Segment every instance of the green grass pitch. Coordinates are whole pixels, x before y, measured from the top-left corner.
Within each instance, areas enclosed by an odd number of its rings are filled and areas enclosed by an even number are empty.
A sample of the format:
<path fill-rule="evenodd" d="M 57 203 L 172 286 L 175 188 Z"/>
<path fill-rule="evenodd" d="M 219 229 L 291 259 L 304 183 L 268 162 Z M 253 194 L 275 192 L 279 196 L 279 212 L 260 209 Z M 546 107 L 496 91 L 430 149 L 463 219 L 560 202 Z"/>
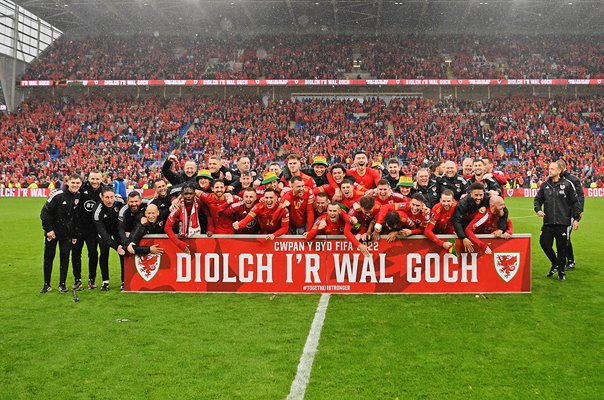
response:
<path fill-rule="evenodd" d="M 39 215 L 44 199 L 2 199 L 0 206 L 0 399 L 64 398 L 114 399 L 283 399 L 288 395 L 320 295 L 210 294 L 124 294 L 117 290 L 118 281 L 114 278 L 111 292 L 79 291 L 80 303 L 73 303 L 71 294 L 62 295 L 57 292 L 58 264 L 53 272 L 53 291 L 41 296 L 43 239 Z M 604 249 L 599 225 L 604 219 L 604 199 L 587 199 L 585 218 L 573 236 L 577 266 L 564 283 L 544 278 L 549 266 L 538 244 L 540 221 L 532 212 L 532 199 L 507 199 L 516 232 L 533 233 L 533 294 L 519 295 L 332 295 L 305 398 L 310 399 L 435 399 L 444 398 L 467 399 L 601 399 L 604 388 L 604 278 L 603 269 Z M 119 277 L 119 265 L 112 253 L 111 275 Z M 74 282 L 70 270 L 68 284 Z"/>

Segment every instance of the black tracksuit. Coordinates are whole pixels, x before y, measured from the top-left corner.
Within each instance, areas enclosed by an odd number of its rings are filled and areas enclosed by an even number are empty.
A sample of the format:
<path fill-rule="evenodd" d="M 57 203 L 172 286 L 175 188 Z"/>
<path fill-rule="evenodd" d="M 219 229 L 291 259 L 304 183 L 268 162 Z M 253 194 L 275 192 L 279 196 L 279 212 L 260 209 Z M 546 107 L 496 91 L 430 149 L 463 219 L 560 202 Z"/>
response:
<path fill-rule="evenodd" d="M 436 204 L 440 201 L 440 195 L 441 193 L 439 185 L 434 181 L 430 180 L 427 186 L 424 187 L 418 184 L 417 187 L 412 189 L 410 194 L 411 196 L 416 193 L 421 193 L 426 200 L 426 206 L 430 208 L 430 209 Z"/>
<path fill-rule="evenodd" d="M 585 198 L 581 182 L 578 177 L 566 171 L 560 175 L 570 181 L 574 185 L 580 209 L 580 214 L 582 214 L 584 210 L 584 198 Z M 567 254 L 566 252 L 567 263 L 574 263 L 574 253 L 571 241 L 571 237 L 572 229 L 570 229 L 568 234 L 567 247 Z"/>
<path fill-rule="evenodd" d="M 145 225 L 140 224 L 140 222 L 136 225 L 129 238 L 129 242 L 132 243 L 136 254 L 150 254 L 150 246 L 140 246 L 138 245 L 142 237 L 148 234 L 165 234 L 164 227 L 164 221 L 158 219 L 154 224 L 148 223 Z"/>
<path fill-rule="evenodd" d="M 580 206 L 577 197 L 575 188 L 571 181 L 561 177 L 557 182 L 553 182 L 549 177 L 540 187 L 534 200 L 534 208 L 535 212 L 542 210 L 545 214 L 540 239 L 540 244 L 543 250 L 550 261 L 552 269 L 557 268 L 558 272 L 561 276 L 565 274 L 566 256 L 568 237 L 572 222 L 571 218 L 580 219 Z M 557 254 L 553 249 L 553 242 L 555 238 Z"/>
<path fill-rule="evenodd" d="M 121 197 L 115 200 L 114 204 L 110 207 L 105 206 L 102 201 L 96 206 L 94 213 L 94 219 L 100 246 L 100 268 L 103 281 L 109 281 L 109 249 L 112 248 L 116 250 L 121 243 L 118 230 L 119 221 L 118 218 L 120 209 L 125 205 Z M 120 263 L 123 272 L 124 257 L 120 255 Z"/>
<path fill-rule="evenodd" d="M 72 248 L 72 241 L 76 236 L 76 227 L 75 223 L 78 205 L 80 200 L 80 196 L 79 192 L 74 194 L 66 190 L 58 190 L 51 195 L 43 207 L 40 216 L 45 237 L 44 258 L 44 285 L 50 285 L 54 258 L 56 254 L 56 247 L 58 242 L 60 253 L 60 277 L 59 281 L 60 285 L 65 285 L 69 262 L 69 255 Z M 50 240 L 45 236 L 49 231 L 54 231 L 57 238 Z"/>
<path fill-rule="evenodd" d="M 163 175 L 172 185 L 176 185 L 184 183 L 188 181 L 195 183 L 196 181 L 196 174 L 189 178 L 184 172 L 177 173 L 171 169 L 173 162 L 167 158 L 162 167 L 161 171 Z"/>
<path fill-rule="evenodd" d="M 100 200 L 100 195 L 101 191 L 104 186 L 102 183 L 96 190 L 92 188 L 89 182 L 85 182 L 80 189 L 80 200 L 77 210 L 77 233 L 76 242 L 73 246 L 72 253 L 73 274 L 76 281 L 81 279 L 82 260 L 81 257 L 84 244 L 86 244 L 88 255 L 88 280 L 95 280 L 96 276 L 98 261 L 98 239 L 93 216 L 94 209 Z"/>
<path fill-rule="evenodd" d="M 495 191 L 500 195 L 502 194 L 502 190 L 500 185 L 499 184 L 495 179 L 491 178 L 485 178 L 479 183 L 481 183 L 485 186 L 485 191 Z M 472 184 L 479 181 L 476 180 L 474 176 L 468 180 L 467 181 L 467 185 L 468 187 Z"/>
<path fill-rule="evenodd" d="M 455 200 L 459 201 L 462 195 L 465 194 L 468 186 L 467 180 L 459 175 L 455 175 L 454 177 L 450 178 L 444 175 L 439 178 L 438 179 L 439 190 L 442 194 L 442 190 L 449 189 L 453 191 Z"/>

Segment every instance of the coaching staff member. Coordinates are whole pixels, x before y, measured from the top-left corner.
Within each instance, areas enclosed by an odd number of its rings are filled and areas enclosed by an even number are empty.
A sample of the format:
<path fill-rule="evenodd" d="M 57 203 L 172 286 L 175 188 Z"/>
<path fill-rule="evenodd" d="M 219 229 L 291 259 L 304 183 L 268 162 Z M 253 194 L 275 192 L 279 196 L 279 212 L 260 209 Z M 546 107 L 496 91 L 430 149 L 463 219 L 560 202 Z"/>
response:
<path fill-rule="evenodd" d="M 559 163 L 553 162 L 548 167 L 549 176 L 545 182 L 541 185 L 534 200 L 534 209 L 538 216 L 544 219 L 540 239 L 540 245 L 551 263 L 551 268 L 547 275 L 549 278 L 558 272 L 558 280 L 565 281 L 565 271 L 567 244 L 570 226 L 575 230 L 579 228 L 580 207 L 573 184 L 567 179 L 562 177 L 562 169 Z M 553 251 L 553 242 L 555 238 L 557 253 Z"/>
<path fill-rule="evenodd" d="M 69 292 L 65 284 L 66 282 L 70 252 L 72 248 L 72 240 L 74 240 L 76 233 L 75 221 L 76 211 L 79 201 L 79 190 L 82 184 L 82 180 L 80 176 L 76 174 L 68 176 L 67 189 L 57 190 L 47 201 L 42 209 L 40 216 L 45 236 L 44 259 L 44 285 L 39 293 L 46 293 L 51 290 L 50 282 L 57 243 L 59 244 L 60 258 L 60 273 L 59 286 L 58 290 L 62 293 Z"/>
<path fill-rule="evenodd" d="M 116 250 L 120 257 L 120 264 L 123 271 L 123 267 L 125 250 L 122 246 L 118 231 L 119 217 L 119 211 L 125 204 L 121 197 L 115 195 L 113 187 L 107 186 L 101 190 L 101 200 L 94 210 L 94 219 L 100 247 L 100 268 L 103 281 L 101 289 L 103 291 L 109 290 L 109 249 L 112 248 Z"/>

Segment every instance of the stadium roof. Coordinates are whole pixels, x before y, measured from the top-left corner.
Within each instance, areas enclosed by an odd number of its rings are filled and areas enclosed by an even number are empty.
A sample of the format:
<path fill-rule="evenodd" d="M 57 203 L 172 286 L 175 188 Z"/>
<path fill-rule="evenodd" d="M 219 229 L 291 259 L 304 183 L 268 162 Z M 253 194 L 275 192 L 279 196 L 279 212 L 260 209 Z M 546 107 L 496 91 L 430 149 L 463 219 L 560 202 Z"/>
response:
<path fill-rule="evenodd" d="M 503 34 L 558 33 L 603 34 L 604 0 L 588 0 L 14 0 L 20 5 L 71 35 L 128 34 L 170 33 L 215 35 L 224 34 L 293 33 L 370 34 L 397 33 L 498 33 Z"/>

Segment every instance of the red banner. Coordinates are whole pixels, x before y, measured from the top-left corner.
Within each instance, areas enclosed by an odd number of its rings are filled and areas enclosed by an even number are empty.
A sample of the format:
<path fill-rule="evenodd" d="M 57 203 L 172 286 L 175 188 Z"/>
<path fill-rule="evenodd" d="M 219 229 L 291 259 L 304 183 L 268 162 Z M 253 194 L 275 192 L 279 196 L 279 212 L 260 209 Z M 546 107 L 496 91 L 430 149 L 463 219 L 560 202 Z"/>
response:
<path fill-rule="evenodd" d="M 23 87 L 56 86 L 295 86 L 433 86 L 467 86 L 478 85 L 511 86 L 554 85 L 600 85 L 604 84 L 604 79 L 238 79 L 221 79 L 209 80 L 205 79 L 193 80 L 134 80 L 122 79 L 120 80 L 68 80 L 64 81 L 32 80 L 19 81 L 19 85 Z"/>
<path fill-rule="evenodd" d="M 285 236 L 272 241 L 265 240 L 263 236 L 249 235 L 232 236 L 226 235 L 186 239 L 192 254 L 182 253 L 163 235 L 143 238 L 141 245 L 157 244 L 165 251 L 163 255 L 127 256 L 125 267 L 125 291 L 152 292 L 196 292 L 321 293 L 514 293 L 531 291 L 531 235 L 519 234 L 508 240 L 496 239 L 489 235 L 480 236 L 490 243 L 493 254 L 462 253 L 458 255 L 450 254 L 422 236 L 388 243 L 385 239 L 370 245 L 371 257 L 365 257 L 353 249 L 351 243 L 343 237 L 330 237 L 308 242 L 297 236 Z"/>

